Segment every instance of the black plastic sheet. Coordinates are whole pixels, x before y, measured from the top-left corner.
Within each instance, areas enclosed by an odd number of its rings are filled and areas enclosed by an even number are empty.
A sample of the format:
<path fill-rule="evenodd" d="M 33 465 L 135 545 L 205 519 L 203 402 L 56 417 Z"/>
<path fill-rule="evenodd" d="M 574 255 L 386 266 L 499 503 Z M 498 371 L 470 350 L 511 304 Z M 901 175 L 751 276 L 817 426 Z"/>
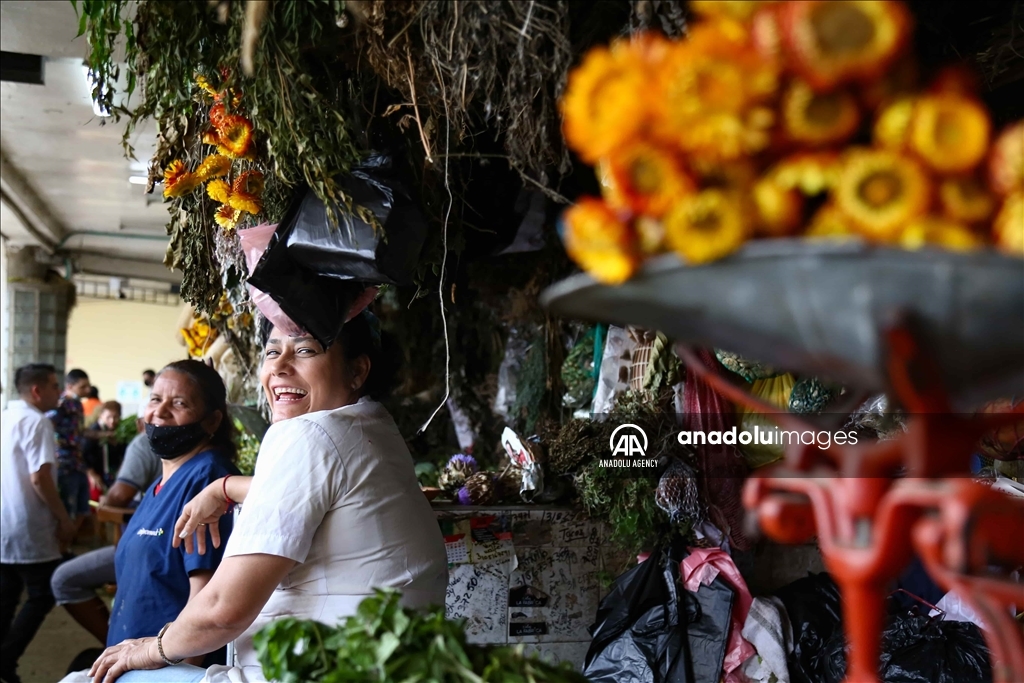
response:
<path fill-rule="evenodd" d="M 710 585 L 701 587 L 697 593 L 687 592 L 679 582 L 679 564 L 686 553 L 684 549 L 676 547 L 656 549 L 649 559 L 616 579 L 611 591 L 600 603 L 595 624 L 590 629 L 593 639 L 585 661 L 584 673 L 592 683 L 696 683 L 720 680 L 726 650 L 734 592 L 724 581 L 718 578 Z"/>
<path fill-rule="evenodd" d="M 905 611 L 891 616 L 882 636 L 882 645 L 879 663 L 879 678 L 884 683 L 987 683 L 992 680 L 989 652 L 981 630 L 972 623 L 943 620 Z M 788 661 L 791 683 L 841 683 L 845 678 L 847 647 L 842 621 L 841 600 L 837 586 L 828 574 L 822 573 L 800 579 L 779 590 L 777 594 L 785 606 L 794 632 L 794 650 Z"/>
<path fill-rule="evenodd" d="M 326 205 L 310 190 L 301 193 L 282 219 L 269 245 L 249 279 L 249 283 L 271 296 L 288 316 L 325 346 L 329 346 L 337 335 L 353 302 L 367 286 L 383 284 L 408 284 L 412 279 L 427 232 L 427 224 L 403 182 L 394 171 L 390 157 L 377 154 L 338 180 L 355 205 L 373 213 L 383 230 L 378 229 L 341 205 L 332 207 L 338 224 L 331 224 Z"/>
<path fill-rule="evenodd" d="M 905 614 L 895 618 L 883 632 L 883 646 L 880 658 L 879 677 L 883 683 L 989 683 L 992 679 L 989 652 L 981 630 L 973 623 L 950 621 L 913 614 Z M 846 669 L 846 644 L 841 634 L 826 645 L 824 683 L 843 683 Z"/>
<path fill-rule="evenodd" d="M 826 572 L 802 578 L 780 589 L 776 594 L 783 602 L 793 629 L 794 649 L 787 660 L 791 683 L 819 683 L 823 680 L 826 663 L 827 644 L 835 638 L 842 638 L 842 619 L 840 594 L 837 586 Z"/>

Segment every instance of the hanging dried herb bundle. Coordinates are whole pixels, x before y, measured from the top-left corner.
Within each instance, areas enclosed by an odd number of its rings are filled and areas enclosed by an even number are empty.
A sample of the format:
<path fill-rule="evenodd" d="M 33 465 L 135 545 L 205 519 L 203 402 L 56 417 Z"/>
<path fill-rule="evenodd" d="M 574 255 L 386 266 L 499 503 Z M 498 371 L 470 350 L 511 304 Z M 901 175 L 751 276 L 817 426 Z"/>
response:
<path fill-rule="evenodd" d="M 529 182 L 545 189 L 550 185 L 549 171 L 554 169 L 559 176 L 569 173 L 570 165 L 559 127 L 556 103 L 561 94 L 572 57 L 569 35 L 569 4 L 567 0 L 532 0 L 521 2 L 482 0 L 471 2 L 374 0 L 366 5 L 363 39 L 369 64 L 386 84 L 402 93 L 408 103 L 387 113 L 401 115 L 400 125 L 416 125 L 429 162 L 444 154 L 445 134 L 438 134 L 440 120 L 448 120 L 454 135 L 461 141 L 490 125 L 501 136 L 509 162 Z"/>
<path fill-rule="evenodd" d="M 269 141 L 265 152 L 275 175 L 288 187 L 305 180 L 324 200 L 338 201 L 344 198 L 333 178 L 350 167 L 358 155 L 342 103 L 348 101 L 351 85 L 329 52 L 314 50 L 330 42 L 344 8 L 343 0 L 310 0 L 302 3 L 274 2 L 258 28 L 258 40 L 253 62 L 254 78 L 242 78 L 237 72 L 246 17 L 242 3 L 228 3 L 228 11 L 218 14 L 208 3 L 112 0 L 84 0 L 75 3 L 80 17 L 80 32 L 86 35 L 90 44 L 89 64 L 95 75 L 94 97 L 118 119 L 123 115 L 128 118 L 124 138 L 126 153 L 132 153 L 129 141 L 138 124 L 152 116 L 162 130 L 169 117 L 178 117 L 195 111 L 191 88 L 196 74 L 219 74 L 223 68 L 229 71 L 228 84 L 241 89 L 251 104 L 249 112 L 257 129 L 264 131 Z M 118 93 L 119 66 L 115 60 L 115 48 L 123 35 L 128 78 L 123 93 Z M 142 85 L 141 99 L 130 101 L 138 82 Z"/>

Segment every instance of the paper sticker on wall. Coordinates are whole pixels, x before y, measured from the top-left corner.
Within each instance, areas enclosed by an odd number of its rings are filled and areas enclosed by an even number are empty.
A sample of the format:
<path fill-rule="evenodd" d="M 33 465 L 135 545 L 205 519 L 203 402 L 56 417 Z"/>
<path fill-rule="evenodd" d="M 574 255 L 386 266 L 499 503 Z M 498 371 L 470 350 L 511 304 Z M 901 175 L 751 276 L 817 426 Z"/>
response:
<path fill-rule="evenodd" d="M 524 585 L 510 589 L 509 598 L 509 607 L 543 607 L 547 605 L 549 600 L 549 596 L 539 589 L 529 586 Z"/>
<path fill-rule="evenodd" d="M 514 612 L 510 615 L 509 626 L 509 637 L 535 636 L 548 635 L 548 627 L 546 622 L 529 616 L 522 612 Z"/>
<path fill-rule="evenodd" d="M 466 535 L 459 534 L 458 535 L 446 536 L 444 538 L 447 555 L 447 560 L 449 565 L 464 564 L 469 562 L 469 552 Z"/>

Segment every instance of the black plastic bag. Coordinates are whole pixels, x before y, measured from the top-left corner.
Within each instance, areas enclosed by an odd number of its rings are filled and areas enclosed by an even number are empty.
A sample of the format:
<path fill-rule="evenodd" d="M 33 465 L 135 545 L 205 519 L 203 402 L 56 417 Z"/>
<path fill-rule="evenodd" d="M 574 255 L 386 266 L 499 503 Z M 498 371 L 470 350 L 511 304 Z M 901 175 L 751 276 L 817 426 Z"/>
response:
<path fill-rule="evenodd" d="M 837 637 L 842 638 L 842 619 L 840 594 L 837 585 L 827 573 L 809 575 L 782 588 L 776 594 L 783 602 L 793 630 L 794 649 L 787 659 L 791 683 L 820 683 L 824 680 L 829 654 L 836 651 L 827 649 L 825 645 Z"/>
<path fill-rule="evenodd" d="M 919 615 L 903 613 L 891 619 L 884 631 L 879 664 L 879 677 L 885 683 L 984 683 L 992 680 L 989 652 L 981 632 L 974 624 L 934 619 Z M 784 604 L 794 632 L 794 650 L 788 660 L 791 683 L 840 683 L 845 678 L 847 646 L 843 629 L 840 592 L 827 572 L 799 579 L 776 592 Z"/>
<path fill-rule="evenodd" d="M 687 631 L 689 667 L 688 672 L 690 676 L 687 680 L 696 683 L 707 681 L 719 681 L 722 676 L 731 623 L 731 613 L 735 598 L 735 590 L 719 576 L 709 585 L 701 585 L 695 596 L 699 609 L 696 614 L 687 611 L 688 620 Z"/>
<path fill-rule="evenodd" d="M 679 565 L 685 553 L 678 546 L 674 548 L 659 548 L 646 560 L 616 579 L 610 592 L 600 603 L 595 622 L 590 629 L 592 641 L 586 657 L 583 672 L 592 683 L 659 683 L 663 681 L 686 683 L 685 666 L 679 667 L 678 662 L 685 662 L 686 638 L 685 625 L 679 615 Z M 680 671 L 682 676 L 668 674 Z"/>
<path fill-rule="evenodd" d="M 285 222 L 287 251 L 295 263 L 316 273 L 343 280 L 357 280 L 378 284 L 409 284 L 427 233 L 426 221 L 405 187 L 394 171 L 391 159 L 388 155 L 375 155 L 353 168 L 350 175 L 341 179 L 340 183 L 355 205 L 371 212 L 383 228 L 383 234 L 358 216 L 338 204 L 333 207 L 339 219 L 338 225 L 330 225 L 325 204 L 309 190 L 293 215 Z"/>
<path fill-rule="evenodd" d="M 879 678 L 885 683 L 988 683 L 993 679 L 988 649 L 981 631 L 976 625 L 966 622 L 947 621 L 915 614 L 904 614 L 891 621 L 883 633 L 882 651 L 879 664 Z M 840 632 L 826 645 L 824 683 L 840 683 L 845 679 L 847 646 Z"/>
<path fill-rule="evenodd" d="M 720 680 L 726 649 L 734 591 L 719 577 L 709 586 L 702 586 L 696 594 L 688 593 L 679 582 L 679 564 L 687 552 L 679 545 L 656 550 L 649 559 L 616 579 L 611 591 L 600 603 L 595 624 L 590 629 L 593 639 L 586 658 L 583 673 L 594 683 L 695 683 Z"/>
<path fill-rule="evenodd" d="M 427 231 L 427 224 L 404 185 L 394 172 L 390 157 L 376 154 L 338 181 L 357 207 L 371 211 L 384 230 L 378 230 L 340 204 L 333 207 L 338 223 L 333 226 L 328 218 L 327 206 L 310 190 L 300 193 L 282 219 L 269 245 L 249 279 L 249 283 L 271 296 L 291 319 L 307 330 L 324 346 L 329 346 L 337 335 L 354 300 L 367 286 L 383 284 L 407 284 L 411 281 Z"/>

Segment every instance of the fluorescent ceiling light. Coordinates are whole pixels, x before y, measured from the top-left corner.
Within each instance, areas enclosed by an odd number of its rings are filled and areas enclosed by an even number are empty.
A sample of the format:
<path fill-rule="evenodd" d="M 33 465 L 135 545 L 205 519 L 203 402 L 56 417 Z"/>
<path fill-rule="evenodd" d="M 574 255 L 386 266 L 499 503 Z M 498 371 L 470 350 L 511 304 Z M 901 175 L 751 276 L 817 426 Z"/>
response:
<path fill-rule="evenodd" d="M 88 95 L 95 116 L 100 117 L 110 117 L 111 113 L 109 109 L 97 102 L 93 97 L 96 81 L 92 72 L 88 65 L 84 64 L 82 66 L 88 90 Z"/>
<path fill-rule="evenodd" d="M 133 175 L 128 177 L 128 181 L 130 184 L 137 185 L 146 185 L 148 182 L 148 177 L 139 175 Z"/>

